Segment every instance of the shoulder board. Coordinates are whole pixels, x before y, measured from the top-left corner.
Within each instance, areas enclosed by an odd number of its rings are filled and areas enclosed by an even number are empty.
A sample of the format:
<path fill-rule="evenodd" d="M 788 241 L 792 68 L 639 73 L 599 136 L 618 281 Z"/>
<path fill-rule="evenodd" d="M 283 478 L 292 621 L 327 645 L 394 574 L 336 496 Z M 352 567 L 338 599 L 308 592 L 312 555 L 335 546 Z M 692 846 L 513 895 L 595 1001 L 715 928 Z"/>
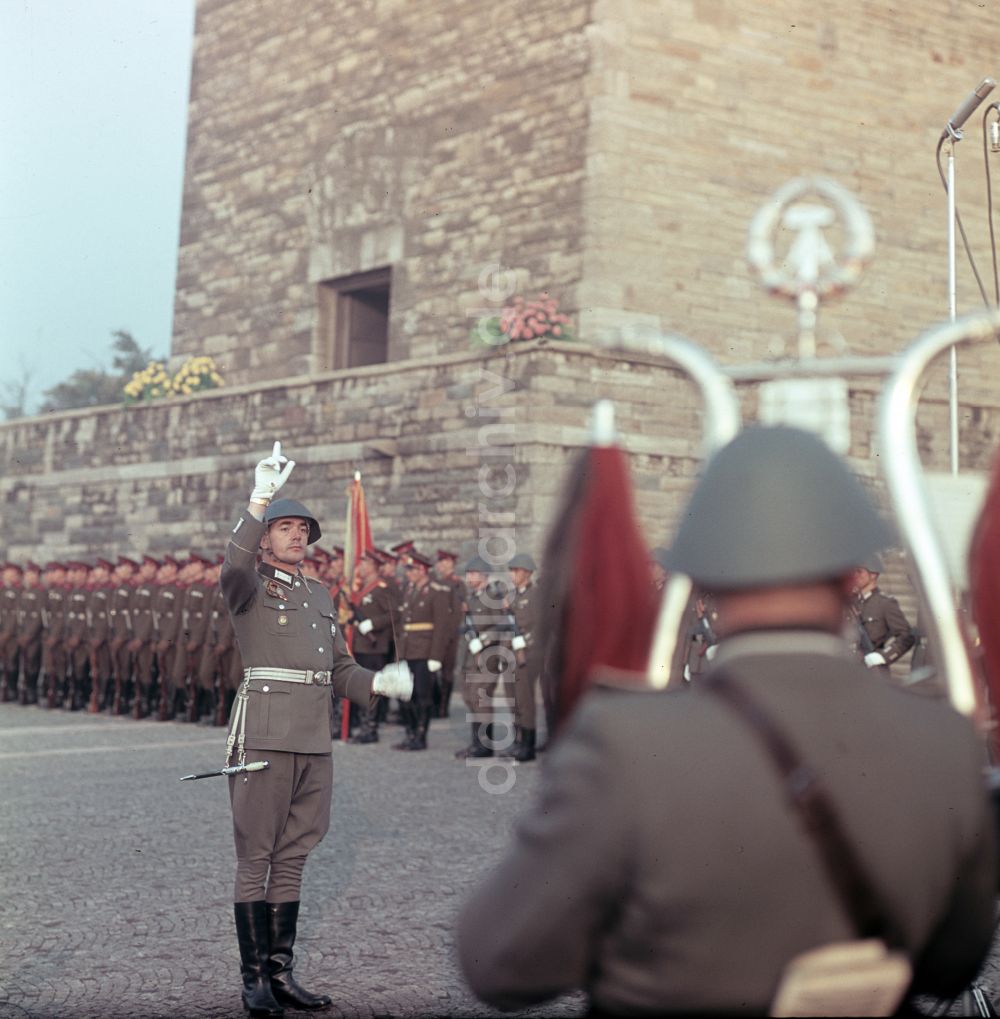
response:
<path fill-rule="evenodd" d="M 429 587 L 435 590 L 440 591 L 447 593 L 451 591 L 449 586 L 436 581 L 430 581 Z"/>

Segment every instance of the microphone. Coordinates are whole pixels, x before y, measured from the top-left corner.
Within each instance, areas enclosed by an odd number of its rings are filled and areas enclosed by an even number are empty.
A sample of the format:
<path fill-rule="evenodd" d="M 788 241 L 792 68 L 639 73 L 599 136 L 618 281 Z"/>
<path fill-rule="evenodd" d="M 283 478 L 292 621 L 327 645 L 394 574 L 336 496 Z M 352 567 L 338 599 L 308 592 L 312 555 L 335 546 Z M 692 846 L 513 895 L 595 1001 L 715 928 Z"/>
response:
<path fill-rule="evenodd" d="M 960 129 L 983 100 L 993 89 L 996 83 L 992 78 L 986 76 L 972 94 L 966 98 L 949 119 L 942 133 L 941 137 L 949 136 L 956 141 L 961 139 L 962 135 Z"/>

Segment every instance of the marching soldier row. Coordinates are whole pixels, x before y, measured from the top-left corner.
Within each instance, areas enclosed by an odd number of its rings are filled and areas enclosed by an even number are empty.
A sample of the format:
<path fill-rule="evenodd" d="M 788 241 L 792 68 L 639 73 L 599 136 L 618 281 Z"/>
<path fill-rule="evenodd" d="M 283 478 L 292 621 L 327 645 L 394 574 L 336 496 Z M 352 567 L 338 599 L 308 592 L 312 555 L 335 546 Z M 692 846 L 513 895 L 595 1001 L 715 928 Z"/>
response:
<path fill-rule="evenodd" d="M 218 581 L 222 558 L 194 552 L 182 560 L 170 555 L 87 559 L 2 565 L 0 602 L 0 701 L 146 717 L 225 725 L 244 669 Z M 459 756 L 485 757 L 497 752 L 526 762 L 535 758 L 537 669 L 528 656 L 534 625 L 534 561 L 520 554 L 510 562 L 511 583 L 500 582 L 496 569 L 476 556 L 466 564 L 463 581 L 456 569 L 458 554 L 442 549 L 433 561 L 405 541 L 390 551 L 374 549 L 362 554 L 352 583 L 344 576 L 344 550 L 312 548 L 302 570 L 327 586 L 357 663 L 375 672 L 395 659 L 408 661 L 414 676 L 414 699 L 399 706 L 405 735 L 396 750 L 425 750 L 431 716 L 446 717 L 456 680 L 473 722 L 471 742 Z M 492 729 L 494 708 L 512 706 L 495 698 L 501 676 L 506 673 L 514 692 L 515 738 L 503 740 Z M 352 707 L 356 744 L 378 742 L 379 724 L 386 719 L 385 697 L 367 711 Z"/>

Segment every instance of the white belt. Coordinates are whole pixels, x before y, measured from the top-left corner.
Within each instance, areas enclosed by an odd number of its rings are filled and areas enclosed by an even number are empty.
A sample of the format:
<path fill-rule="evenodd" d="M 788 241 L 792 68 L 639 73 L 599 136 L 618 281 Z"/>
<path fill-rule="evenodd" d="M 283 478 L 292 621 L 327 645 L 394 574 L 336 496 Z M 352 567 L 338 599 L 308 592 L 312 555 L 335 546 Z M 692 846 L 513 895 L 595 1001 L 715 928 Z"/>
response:
<path fill-rule="evenodd" d="M 325 669 L 320 671 L 287 669 L 272 667 L 249 667 L 244 669 L 244 681 L 249 683 L 250 679 L 320 685 L 330 685 L 332 681 L 331 673 Z"/>

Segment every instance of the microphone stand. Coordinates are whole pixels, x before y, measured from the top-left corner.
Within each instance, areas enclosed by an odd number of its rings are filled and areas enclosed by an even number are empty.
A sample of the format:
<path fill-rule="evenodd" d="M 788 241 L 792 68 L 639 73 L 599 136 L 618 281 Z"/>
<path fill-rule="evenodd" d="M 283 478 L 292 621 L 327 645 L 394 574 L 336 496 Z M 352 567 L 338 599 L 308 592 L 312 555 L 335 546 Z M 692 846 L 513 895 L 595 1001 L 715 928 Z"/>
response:
<path fill-rule="evenodd" d="M 950 123 L 947 130 L 950 136 L 947 159 L 947 212 L 948 218 L 947 241 L 949 304 L 949 321 L 955 323 L 957 316 L 956 226 L 955 173 L 955 143 L 963 138 L 961 131 L 952 129 Z M 948 384 L 949 396 L 950 466 L 952 475 L 956 477 L 959 471 L 958 434 L 958 381 L 957 348 L 954 344 L 949 348 Z"/>
<path fill-rule="evenodd" d="M 957 317 L 955 232 L 956 228 L 955 171 L 954 145 L 963 138 L 962 127 L 966 120 L 995 86 L 995 81 L 988 77 L 982 80 L 976 90 L 967 97 L 946 124 L 941 139 L 949 138 L 947 181 L 949 309 L 950 320 L 953 324 Z M 951 474 L 957 476 L 959 464 L 958 437 L 958 379 L 956 346 L 952 345 L 949 351 L 949 409 Z"/>

